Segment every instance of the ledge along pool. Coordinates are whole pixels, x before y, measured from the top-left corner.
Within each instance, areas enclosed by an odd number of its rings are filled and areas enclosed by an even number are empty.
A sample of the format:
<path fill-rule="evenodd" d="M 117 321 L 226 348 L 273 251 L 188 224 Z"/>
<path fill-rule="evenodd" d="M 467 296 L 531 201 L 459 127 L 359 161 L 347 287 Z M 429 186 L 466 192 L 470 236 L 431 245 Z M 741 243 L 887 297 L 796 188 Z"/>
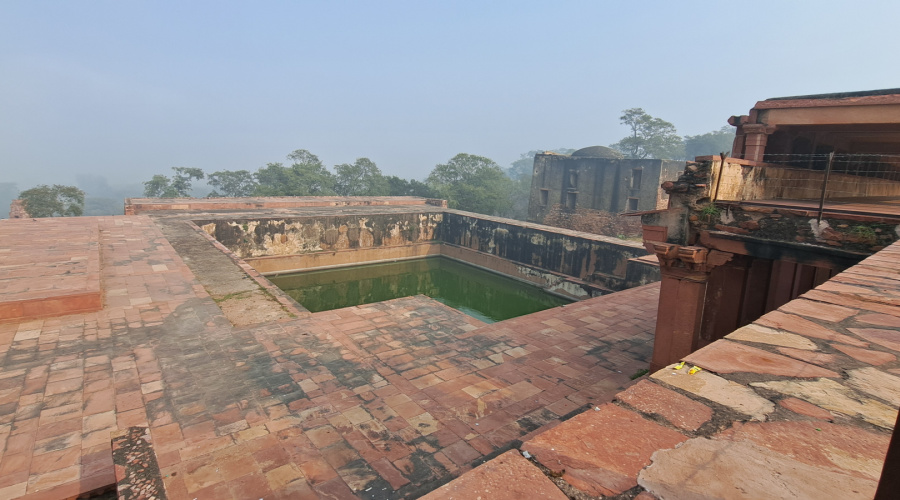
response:
<path fill-rule="evenodd" d="M 485 322 L 491 323 L 570 303 L 567 299 L 548 293 L 536 286 L 443 257 L 427 258 L 296 273 L 269 277 L 271 281 L 310 311 L 317 312 L 383 301 L 397 298 L 422 294 Z"/>

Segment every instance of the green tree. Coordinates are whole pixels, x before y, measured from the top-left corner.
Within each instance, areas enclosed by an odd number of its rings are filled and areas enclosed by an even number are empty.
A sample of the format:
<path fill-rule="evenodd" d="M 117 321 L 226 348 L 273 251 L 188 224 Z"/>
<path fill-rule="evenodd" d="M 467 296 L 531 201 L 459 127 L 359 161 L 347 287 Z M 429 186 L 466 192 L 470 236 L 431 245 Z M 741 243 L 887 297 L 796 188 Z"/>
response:
<path fill-rule="evenodd" d="M 450 207 L 490 215 L 499 215 L 506 214 L 511 206 L 509 195 L 512 190 L 512 181 L 494 161 L 484 157 L 460 153 L 444 164 L 437 164 L 427 179 L 428 184 L 442 197 L 448 200 Z"/>
<path fill-rule="evenodd" d="M 242 197 L 249 196 L 254 192 L 257 187 L 257 182 L 254 174 L 246 170 L 230 171 L 218 171 L 208 175 L 206 183 L 214 189 L 208 196 L 211 197 Z"/>
<path fill-rule="evenodd" d="M 691 160 L 698 156 L 717 155 L 723 152 L 730 155 L 735 135 L 734 129 L 729 126 L 723 126 L 721 129 L 704 134 L 684 137 L 685 158 Z"/>
<path fill-rule="evenodd" d="M 280 163 L 270 163 L 265 167 L 260 168 L 255 174 L 258 185 L 254 193 L 262 196 L 321 196 L 334 195 L 334 176 L 324 166 L 317 156 L 306 150 L 296 150 L 286 157 L 293 162 L 289 168 Z"/>
<path fill-rule="evenodd" d="M 163 175 L 159 174 L 153 176 L 150 181 L 144 182 L 144 196 L 154 198 L 165 198 L 190 197 L 192 188 L 192 180 L 199 180 L 204 178 L 204 174 L 202 170 L 198 168 L 182 167 L 173 167 L 174 174 L 171 179 Z"/>
<path fill-rule="evenodd" d="M 426 183 L 414 179 L 406 180 L 394 175 L 385 177 L 389 187 L 388 195 L 393 196 L 413 196 L 425 198 L 436 198 L 440 195 Z"/>
<path fill-rule="evenodd" d="M 684 157 L 684 147 L 682 139 L 677 134 L 675 126 L 671 123 L 661 119 L 653 117 L 640 108 L 632 108 L 623 111 L 620 122 L 631 128 L 631 134 L 610 146 L 612 148 L 622 152 L 628 158 L 640 159 L 645 158 L 672 159 L 680 159 Z"/>
<path fill-rule="evenodd" d="M 336 194 L 344 196 L 385 196 L 391 191 L 387 180 L 373 161 L 367 158 L 359 158 L 352 164 L 342 164 L 334 166 L 335 174 L 335 183 L 334 187 Z"/>
<path fill-rule="evenodd" d="M 19 198 L 24 201 L 25 208 L 29 215 L 36 218 L 51 217 L 79 216 L 83 214 L 85 197 L 84 192 L 74 186 L 56 185 L 51 186 L 39 185 L 20 193 Z"/>

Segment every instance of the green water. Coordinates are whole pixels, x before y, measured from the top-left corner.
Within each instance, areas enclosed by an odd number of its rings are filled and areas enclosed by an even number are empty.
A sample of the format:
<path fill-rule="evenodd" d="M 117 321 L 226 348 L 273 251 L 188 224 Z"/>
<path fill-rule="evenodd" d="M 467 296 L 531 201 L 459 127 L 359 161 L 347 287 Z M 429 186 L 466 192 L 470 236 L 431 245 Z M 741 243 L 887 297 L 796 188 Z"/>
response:
<path fill-rule="evenodd" d="M 309 310 L 315 312 L 347 307 L 422 294 L 485 322 L 491 323 L 566 304 L 567 300 L 547 293 L 537 287 L 446 258 L 434 257 L 381 264 L 373 264 L 318 271 L 305 272 L 268 278 L 276 285 Z"/>

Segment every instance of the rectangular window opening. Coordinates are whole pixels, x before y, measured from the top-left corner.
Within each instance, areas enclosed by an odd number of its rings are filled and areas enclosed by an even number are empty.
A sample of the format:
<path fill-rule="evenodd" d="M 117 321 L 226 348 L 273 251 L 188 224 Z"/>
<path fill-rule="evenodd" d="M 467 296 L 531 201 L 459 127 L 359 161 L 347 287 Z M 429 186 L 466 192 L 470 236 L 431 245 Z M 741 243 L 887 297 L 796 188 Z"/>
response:
<path fill-rule="evenodd" d="M 632 170 L 631 185 L 631 189 L 640 189 L 642 181 L 642 168 L 634 168 Z"/>
<path fill-rule="evenodd" d="M 542 189 L 544 188 L 540 189 L 540 203 L 542 206 L 546 206 L 548 204 L 549 200 L 549 189 Z"/>
<path fill-rule="evenodd" d="M 569 192 L 567 193 L 566 204 L 567 208 L 572 209 L 576 209 L 577 193 L 575 192 Z"/>
<path fill-rule="evenodd" d="M 637 211 L 638 209 L 638 205 L 639 199 L 637 198 L 628 198 L 627 206 L 627 210 L 630 211 Z"/>

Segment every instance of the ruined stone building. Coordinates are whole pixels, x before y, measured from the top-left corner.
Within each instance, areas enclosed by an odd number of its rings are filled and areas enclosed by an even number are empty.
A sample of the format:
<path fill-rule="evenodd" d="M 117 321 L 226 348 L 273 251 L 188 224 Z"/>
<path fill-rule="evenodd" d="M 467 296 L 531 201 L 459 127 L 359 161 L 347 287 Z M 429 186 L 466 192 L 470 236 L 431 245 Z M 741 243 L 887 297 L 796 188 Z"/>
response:
<path fill-rule="evenodd" d="M 572 211 L 581 208 L 617 213 L 629 211 L 650 210 L 666 206 L 668 194 L 659 188 L 661 181 L 675 179 L 684 166 L 684 162 L 652 159 L 624 159 L 618 151 L 602 146 L 593 146 L 578 150 L 569 155 L 546 152 L 535 155 L 528 218 L 531 222 L 542 222 L 555 204 Z"/>

